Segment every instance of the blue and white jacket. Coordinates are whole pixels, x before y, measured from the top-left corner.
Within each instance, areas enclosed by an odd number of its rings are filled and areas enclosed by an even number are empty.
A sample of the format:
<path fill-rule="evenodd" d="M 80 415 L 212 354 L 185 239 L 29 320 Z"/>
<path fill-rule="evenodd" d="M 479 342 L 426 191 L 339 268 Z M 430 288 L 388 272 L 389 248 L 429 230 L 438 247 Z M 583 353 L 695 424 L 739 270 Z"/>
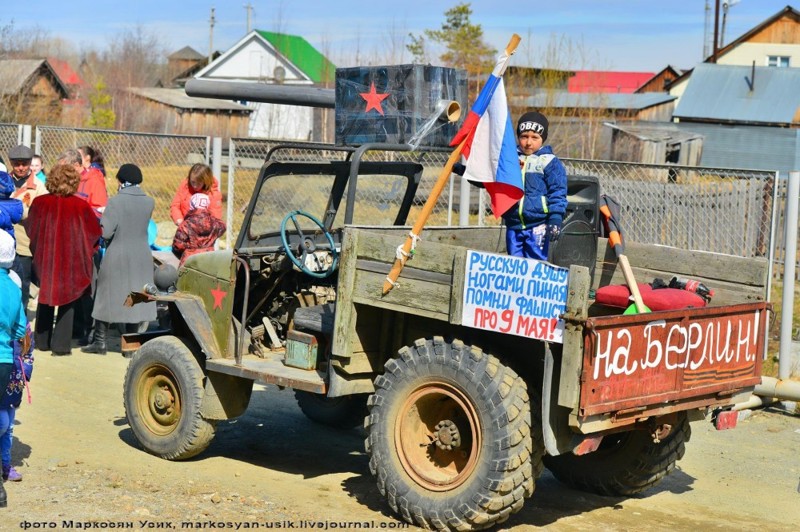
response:
<path fill-rule="evenodd" d="M 567 180 L 566 171 L 562 163 L 553 153 L 551 146 L 542 146 L 534 155 L 526 156 L 517 150 L 520 159 L 524 190 L 524 197 L 513 207 L 502 215 L 508 230 L 520 230 L 543 224 L 556 225 L 560 227 L 567 207 Z"/>

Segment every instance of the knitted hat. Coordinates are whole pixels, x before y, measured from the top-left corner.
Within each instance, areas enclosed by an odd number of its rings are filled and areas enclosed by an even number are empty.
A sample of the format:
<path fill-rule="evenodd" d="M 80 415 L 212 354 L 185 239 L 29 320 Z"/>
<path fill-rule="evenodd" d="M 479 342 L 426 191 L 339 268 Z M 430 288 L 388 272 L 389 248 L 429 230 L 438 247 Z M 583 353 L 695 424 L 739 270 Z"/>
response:
<path fill-rule="evenodd" d="M 201 209 L 207 209 L 210 204 L 210 199 L 208 195 L 203 193 L 196 193 L 191 196 L 190 201 L 190 210 Z"/>
<path fill-rule="evenodd" d="M 526 131 L 532 131 L 538 134 L 542 137 L 543 141 L 547 139 L 549 123 L 546 117 L 539 112 L 531 111 L 523 114 L 519 119 L 517 125 L 517 136 Z"/>
<path fill-rule="evenodd" d="M 16 255 L 15 249 L 16 245 L 14 238 L 5 230 L 0 230 L 0 268 L 4 268 L 8 269 L 11 268 L 14 262 Z"/>
<path fill-rule="evenodd" d="M 4 198 L 8 198 L 15 191 L 15 187 L 12 179 L 10 175 L 5 171 L 0 171 L 0 197 Z"/>
<path fill-rule="evenodd" d="M 143 179 L 141 170 L 136 164 L 126 163 L 120 167 L 117 173 L 117 180 L 123 183 L 129 183 L 134 185 L 141 184 Z"/>

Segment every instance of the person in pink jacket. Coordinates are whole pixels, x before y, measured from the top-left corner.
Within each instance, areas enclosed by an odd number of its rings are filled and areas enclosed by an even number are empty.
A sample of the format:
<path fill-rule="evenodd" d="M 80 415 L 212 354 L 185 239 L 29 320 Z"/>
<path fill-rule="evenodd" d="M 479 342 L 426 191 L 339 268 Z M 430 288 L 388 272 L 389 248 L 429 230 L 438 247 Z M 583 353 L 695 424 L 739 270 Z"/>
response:
<path fill-rule="evenodd" d="M 180 226 L 190 209 L 190 201 L 193 194 L 200 193 L 206 194 L 210 197 L 209 213 L 218 219 L 222 220 L 222 196 L 217 182 L 209 166 L 198 162 L 192 166 L 186 179 L 181 182 L 172 200 L 170 211 L 171 217 L 175 224 Z"/>

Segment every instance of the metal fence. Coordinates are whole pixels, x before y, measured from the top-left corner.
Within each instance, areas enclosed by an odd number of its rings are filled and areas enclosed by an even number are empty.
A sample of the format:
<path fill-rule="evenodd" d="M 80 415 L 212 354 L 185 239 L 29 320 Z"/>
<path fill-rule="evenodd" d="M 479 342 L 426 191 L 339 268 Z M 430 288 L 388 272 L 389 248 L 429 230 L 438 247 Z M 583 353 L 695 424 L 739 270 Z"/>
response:
<path fill-rule="evenodd" d="M 117 131 L 38 126 L 35 133 L 35 150 L 43 156 L 45 168 L 50 168 L 64 150 L 87 145 L 98 150 L 103 157 L 107 176 L 106 184 L 110 195 L 115 194 L 117 183 L 113 177 L 120 165 L 127 163 L 137 164 L 142 170 L 144 178 L 142 187 L 155 201 L 154 220 L 167 229 L 158 233 L 163 238 L 162 245 L 169 245 L 174 229 L 169 214 L 169 206 L 181 180 L 186 178 L 193 163 L 210 163 L 210 137 L 151 134 Z M 220 186 L 225 184 L 224 176 L 220 176 Z M 223 188 L 223 201 L 226 192 Z"/>
<path fill-rule="evenodd" d="M 745 256 L 769 256 L 776 177 L 775 172 L 567 159 L 562 159 L 569 174 L 599 177 L 601 190 L 617 199 L 623 207 L 623 222 L 627 238 L 634 241 Z M 115 192 L 116 184 L 112 178 L 120 164 L 133 161 L 144 170 L 143 189 L 157 201 L 153 218 L 159 223 L 160 244 L 168 245 L 174 232 L 169 215 L 169 205 L 178 185 L 194 162 L 203 162 L 217 168 L 228 231 L 224 244 L 234 242 L 259 171 L 268 151 L 284 141 L 268 139 L 231 138 L 228 154 L 211 154 L 211 138 L 201 136 L 184 136 L 40 126 L 35 129 L 34 149 L 42 155 L 47 169 L 65 149 L 86 145 L 99 149 L 105 160 L 110 194 Z M 461 180 L 452 178 L 431 213 L 428 224 L 432 226 L 459 224 L 459 214 L 471 225 L 492 225 L 500 223 L 488 210 L 489 201 L 484 191 L 468 186 L 464 214 L 460 207 Z M 391 152 L 378 150 L 365 153 L 364 160 L 407 160 L 421 162 L 425 170 L 409 220 L 413 222 L 449 156 L 449 151 Z M 273 155 L 276 160 L 318 162 L 346 158 L 342 151 L 318 149 L 280 150 Z M 376 204 L 399 202 L 401 197 L 387 179 L 386 191 L 377 186 L 360 192 L 359 199 Z M 24 125 L 0 124 L 0 153 L 4 154 L 23 137 Z"/>
<path fill-rule="evenodd" d="M 7 154 L 10 148 L 19 144 L 21 133 L 21 126 L 16 124 L 0 124 L 0 155 L 8 168 L 10 169 L 9 160 L 8 162 Z"/>

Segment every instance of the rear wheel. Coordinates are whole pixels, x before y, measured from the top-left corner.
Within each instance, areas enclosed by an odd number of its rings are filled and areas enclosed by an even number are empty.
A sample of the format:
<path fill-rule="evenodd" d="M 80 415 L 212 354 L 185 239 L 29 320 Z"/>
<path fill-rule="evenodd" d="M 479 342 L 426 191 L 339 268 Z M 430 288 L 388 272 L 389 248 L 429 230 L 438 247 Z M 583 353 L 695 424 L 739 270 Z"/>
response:
<path fill-rule="evenodd" d="M 674 469 L 676 463 L 685 454 L 685 443 L 689 441 L 691 434 L 689 423 L 685 414 L 680 414 L 678 420 L 667 435 L 656 444 L 650 432 L 645 430 L 636 430 L 604 436 L 598 451 L 579 456 L 570 453 L 557 456 L 545 456 L 544 463 L 557 479 L 573 488 L 602 495 L 615 496 L 630 496 L 641 492 L 653 486 Z"/>
<path fill-rule="evenodd" d="M 295 397 L 301 410 L 309 419 L 322 424 L 336 428 L 349 429 L 362 425 L 367 414 L 367 397 L 364 393 L 333 398 L 318 394 L 295 389 Z"/>
<path fill-rule="evenodd" d="M 215 435 L 215 423 L 200 416 L 204 392 L 204 374 L 197 361 L 187 346 L 179 339 L 173 336 L 162 336 L 144 343 L 129 364 L 124 381 L 124 403 L 128 422 L 136 438 L 146 451 L 166 459 L 177 460 L 191 458 L 207 448 Z"/>
<path fill-rule="evenodd" d="M 413 346 L 401 348 L 398 358 L 387 361 L 384 374 L 375 379 L 376 393 L 370 397 L 366 445 L 372 473 L 376 476 L 379 490 L 388 500 L 390 506 L 410 523 L 439 530 L 457 530 L 485 528 L 504 521 L 521 507 L 534 490 L 534 470 L 539 471 L 543 446 L 531 438 L 531 415 L 526 383 L 512 370 L 479 349 L 456 341 L 449 343 L 437 337 L 429 340 L 417 340 Z"/>

